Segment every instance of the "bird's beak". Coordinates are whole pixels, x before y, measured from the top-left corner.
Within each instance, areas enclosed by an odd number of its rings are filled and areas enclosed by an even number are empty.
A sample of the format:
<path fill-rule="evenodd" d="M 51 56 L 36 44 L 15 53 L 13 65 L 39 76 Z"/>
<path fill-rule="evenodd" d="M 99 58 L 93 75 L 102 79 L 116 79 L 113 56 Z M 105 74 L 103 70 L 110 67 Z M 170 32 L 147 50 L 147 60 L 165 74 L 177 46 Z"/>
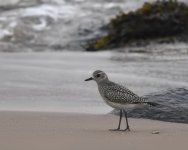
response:
<path fill-rule="evenodd" d="M 87 79 L 85 79 L 85 81 L 89 81 L 94 79 L 91 77 Z"/>

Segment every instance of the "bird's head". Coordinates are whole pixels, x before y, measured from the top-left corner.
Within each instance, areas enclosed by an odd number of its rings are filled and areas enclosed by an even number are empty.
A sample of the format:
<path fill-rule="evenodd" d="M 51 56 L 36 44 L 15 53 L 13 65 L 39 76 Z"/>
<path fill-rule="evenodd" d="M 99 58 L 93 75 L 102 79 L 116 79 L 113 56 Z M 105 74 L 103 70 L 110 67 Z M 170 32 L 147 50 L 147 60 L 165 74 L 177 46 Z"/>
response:
<path fill-rule="evenodd" d="M 97 83 L 105 81 L 108 81 L 108 77 L 107 77 L 106 73 L 100 70 L 97 70 L 93 72 L 92 77 L 89 78 L 84 81 L 88 81 L 93 80 L 97 82 Z"/>

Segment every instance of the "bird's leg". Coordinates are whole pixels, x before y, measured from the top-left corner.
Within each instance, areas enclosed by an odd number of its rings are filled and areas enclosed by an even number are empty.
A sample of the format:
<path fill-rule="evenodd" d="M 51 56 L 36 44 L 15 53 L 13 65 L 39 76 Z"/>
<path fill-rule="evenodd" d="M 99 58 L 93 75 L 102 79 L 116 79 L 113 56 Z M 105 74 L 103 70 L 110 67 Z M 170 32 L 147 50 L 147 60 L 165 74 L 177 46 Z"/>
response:
<path fill-rule="evenodd" d="M 119 124 L 117 129 L 110 129 L 110 131 L 119 131 L 120 129 L 121 122 L 122 118 L 122 110 L 120 108 L 120 113 Z"/>
<path fill-rule="evenodd" d="M 128 122 L 127 112 L 124 110 L 123 109 L 124 116 L 125 114 L 126 124 L 126 129 L 122 130 L 125 131 L 130 131 L 129 125 Z"/>

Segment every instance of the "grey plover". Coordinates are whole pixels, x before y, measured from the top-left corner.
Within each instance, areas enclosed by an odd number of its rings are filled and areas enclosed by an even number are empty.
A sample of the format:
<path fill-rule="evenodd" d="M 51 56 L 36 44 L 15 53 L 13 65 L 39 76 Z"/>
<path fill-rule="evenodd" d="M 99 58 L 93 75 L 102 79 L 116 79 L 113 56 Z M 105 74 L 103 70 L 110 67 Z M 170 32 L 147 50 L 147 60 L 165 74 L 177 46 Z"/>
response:
<path fill-rule="evenodd" d="M 92 77 L 89 78 L 84 81 L 88 81 L 93 80 L 97 82 L 99 92 L 102 97 L 107 104 L 112 107 L 120 110 L 120 114 L 118 128 L 116 129 L 109 129 L 112 131 L 130 131 L 130 129 L 127 116 L 127 111 L 126 113 L 127 108 L 138 105 L 145 104 L 153 106 L 159 105 L 157 103 L 151 102 L 146 101 L 144 98 L 140 97 L 128 89 L 123 86 L 113 82 L 108 79 L 108 77 L 105 72 L 104 72 L 100 70 L 96 70 L 98 71 L 94 71 Z M 126 121 L 126 128 L 123 130 L 120 129 L 122 117 L 123 113 L 124 114 Z"/>

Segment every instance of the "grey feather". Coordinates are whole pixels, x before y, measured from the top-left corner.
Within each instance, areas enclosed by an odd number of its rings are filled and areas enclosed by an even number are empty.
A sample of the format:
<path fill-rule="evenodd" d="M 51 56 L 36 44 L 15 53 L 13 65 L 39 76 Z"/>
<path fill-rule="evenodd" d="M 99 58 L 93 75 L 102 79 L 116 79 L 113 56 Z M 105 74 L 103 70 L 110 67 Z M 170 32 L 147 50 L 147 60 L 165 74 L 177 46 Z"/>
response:
<path fill-rule="evenodd" d="M 102 95 L 111 102 L 123 104 L 141 103 L 145 102 L 145 99 L 142 98 L 137 95 L 128 89 L 122 86 L 115 83 L 109 81 L 108 83 L 104 83 L 99 85 L 99 90 L 101 94 Z"/>

